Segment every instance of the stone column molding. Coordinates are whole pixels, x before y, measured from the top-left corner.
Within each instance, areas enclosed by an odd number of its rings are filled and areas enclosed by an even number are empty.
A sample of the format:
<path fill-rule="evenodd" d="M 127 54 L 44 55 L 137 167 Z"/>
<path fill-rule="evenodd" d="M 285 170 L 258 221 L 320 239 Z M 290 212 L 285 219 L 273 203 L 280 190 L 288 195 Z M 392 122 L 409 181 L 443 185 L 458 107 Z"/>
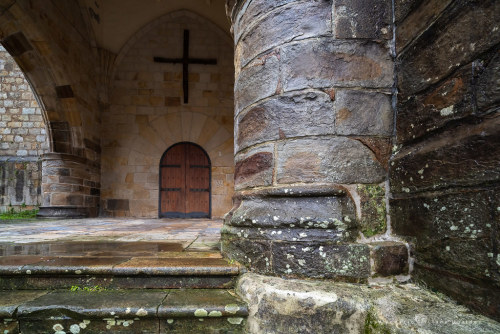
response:
<path fill-rule="evenodd" d="M 87 159 L 73 155 L 58 153 L 48 153 L 42 155 L 42 200 L 43 202 L 38 215 L 41 217 L 60 217 L 69 218 L 92 217 L 97 216 L 99 212 L 100 186 L 100 165 Z"/>
<path fill-rule="evenodd" d="M 389 1 L 378 1 L 377 12 L 372 14 L 370 6 L 359 6 L 358 1 L 226 1 L 227 11 L 231 19 L 235 48 L 235 205 L 226 218 L 223 233 L 223 252 L 256 272 L 274 275 L 332 278 L 358 282 L 366 280 L 370 274 L 369 245 L 355 242 L 361 232 L 369 234 L 385 233 L 385 187 L 393 124 L 392 95 L 394 64 L 391 54 L 391 7 Z M 342 20 L 340 16 L 344 11 L 358 22 L 349 28 L 350 21 Z M 382 208 L 377 211 L 370 203 Z M 375 218 L 367 220 L 371 212 Z"/>

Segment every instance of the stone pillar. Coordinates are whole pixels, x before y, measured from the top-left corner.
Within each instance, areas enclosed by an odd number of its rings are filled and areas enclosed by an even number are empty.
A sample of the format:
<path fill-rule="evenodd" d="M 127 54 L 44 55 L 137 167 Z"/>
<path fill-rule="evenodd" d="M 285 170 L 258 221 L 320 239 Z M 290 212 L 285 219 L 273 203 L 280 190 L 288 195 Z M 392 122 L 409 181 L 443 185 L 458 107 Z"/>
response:
<path fill-rule="evenodd" d="M 235 206 L 226 218 L 223 233 L 223 253 L 258 272 L 278 275 L 335 278 L 351 281 L 364 281 L 370 274 L 370 251 L 368 245 L 357 242 L 361 231 L 367 236 L 385 232 L 385 185 L 393 124 L 392 96 L 393 76 L 393 59 L 391 55 L 391 1 L 379 0 L 370 2 L 345 0 L 291 1 L 242 0 L 227 2 L 235 43 Z"/>
<path fill-rule="evenodd" d="M 84 158 L 68 154 L 58 153 L 48 153 L 42 155 L 42 197 L 43 202 L 40 208 L 38 216 L 43 217 L 53 217 L 74 218 L 93 217 L 98 215 L 99 211 L 100 187 L 100 166 L 96 163 Z"/>

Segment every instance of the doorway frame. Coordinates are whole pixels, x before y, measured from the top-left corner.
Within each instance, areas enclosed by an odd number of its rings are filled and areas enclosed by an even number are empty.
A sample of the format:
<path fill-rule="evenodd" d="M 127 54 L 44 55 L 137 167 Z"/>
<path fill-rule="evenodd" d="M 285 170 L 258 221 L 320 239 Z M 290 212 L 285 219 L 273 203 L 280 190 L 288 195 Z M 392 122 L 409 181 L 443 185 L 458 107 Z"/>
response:
<path fill-rule="evenodd" d="M 209 187 L 208 185 L 209 193 L 209 202 L 208 219 L 211 219 L 212 215 L 212 165 L 210 157 L 206 150 L 200 145 L 189 141 L 182 141 L 173 144 L 166 149 L 162 155 L 159 162 L 159 178 L 158 183 L 159 187 L 158 190 L 159 194 L 158 201 L 158 218 L 177 218 L 175 217 L 170 217 L 162 215 L 161 207 L 162 191 L 162 174 L 163 176 L 162 167 L 162 162 L 165 156 L 168 152 L 171 149 L 175 146 L 184 144 L 188 144 L 193 145 L 201 149 L 206 156 L 208 160 L 209 170 Z M 206 218 L 202 217 L 189 216 L 187 213 L 185 219 Z M 181 217 L 177 219 L 182 219 Z"/>

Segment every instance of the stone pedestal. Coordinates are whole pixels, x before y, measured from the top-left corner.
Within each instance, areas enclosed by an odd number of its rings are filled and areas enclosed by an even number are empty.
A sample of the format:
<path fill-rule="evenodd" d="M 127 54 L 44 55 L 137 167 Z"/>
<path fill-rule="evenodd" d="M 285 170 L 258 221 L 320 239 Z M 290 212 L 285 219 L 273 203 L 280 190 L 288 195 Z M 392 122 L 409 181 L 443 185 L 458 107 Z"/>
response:
<path fill-rule="evenodd" d="M 365 6 L 359 1 L 227 1 L 235 43 L 235 206 L 226 219 L 223 234 L 223 252 L 255 271 L 268 274 L 342 279 L 350 281 L 364 281 L 370 274 L 370 251 L 368 245 L 356 242 L 360 232 L 371 235 L 385 232 L 385 186 L 393 125 L 393 111 L 391 105 L 394 65 L 390 52 L 391 22 L 391 6 L 389 1 L 376 1 L 376 6 Z"/>
<path fill-rule="evenodd" d="M 54 153 L 42 154 L 42 204 L 38 216 L 43 217 L 75 218 L 90 217 L 98 216 L 99 210 L 100 186 L 100 168 L 98 164 L 87 159 L 68 154 Z"/>

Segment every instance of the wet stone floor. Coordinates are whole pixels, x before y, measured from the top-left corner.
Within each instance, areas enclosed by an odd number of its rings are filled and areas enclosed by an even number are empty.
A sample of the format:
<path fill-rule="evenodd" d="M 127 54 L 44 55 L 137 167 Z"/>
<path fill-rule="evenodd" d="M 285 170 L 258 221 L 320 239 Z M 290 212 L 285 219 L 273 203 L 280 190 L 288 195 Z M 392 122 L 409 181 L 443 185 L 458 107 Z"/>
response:
<path fill-rule="evenodd" d="M 192 251 L 209 251 L 218 250 L 220 239 L 220 230 L 222 226 L 222 220 L 198 219 L 127 219 L 105 218 L 87 219 L 45 220 L 8 221 L 0 220 L 0 256 L 11 255 L 15 254 L 2 254 L 2 250 L 5 250 L 7 245 L 15 245 L 16 251 L 22 251 L 22 245 L 35 243 L 44 244 L 52 243 L 74 245 L 82 242 L 100 244 L 103 251 L 107 251 L 106 243 L 124 243 L 140 245 L 146 243 L 162 243 L 171 244 L 169 251 L 187 250 Z M 94 250 L 99 251 L 96 245 Z M 128 251 L 132 250 L 127 246 Z M 72 250 L 70 245 L 68 250 Z"/>
<path fill-rule="evenodd" d="M 34 276 L 53 275 L 64 277 L 70 274 L 82 276 L 140 276 L 149 275 L 158 276 L 158 281 L 150 279 L 141 283 L 138 287 L 175 287 L 186 286 L 174 280 L 170 282 L 164 280 L 165 276 L 194 275 L 233 275 L 238 273 L 238 267 L 229 264 L 220 254 L 220 230 L 223 222 L 219 220 L 123 219 L 77 219 L 73 220 L 49 220 L 0 222 L 0 275 L 9 275 L 10 279 L 0 276 L 0 289 L 14 286 L 22 289 L 34 284 L 39 288 L 64 287 L 70 282 L 54 283 L 54 279 L 22 283 L 17 275 L 29 273 L 32 281 Z M 187 286 L 223 286 L 226 282 L 215 282 L 194 281 Z M 116 287 L 134 287 L 134 283 L 120 283 L 115 279 Z"/>

